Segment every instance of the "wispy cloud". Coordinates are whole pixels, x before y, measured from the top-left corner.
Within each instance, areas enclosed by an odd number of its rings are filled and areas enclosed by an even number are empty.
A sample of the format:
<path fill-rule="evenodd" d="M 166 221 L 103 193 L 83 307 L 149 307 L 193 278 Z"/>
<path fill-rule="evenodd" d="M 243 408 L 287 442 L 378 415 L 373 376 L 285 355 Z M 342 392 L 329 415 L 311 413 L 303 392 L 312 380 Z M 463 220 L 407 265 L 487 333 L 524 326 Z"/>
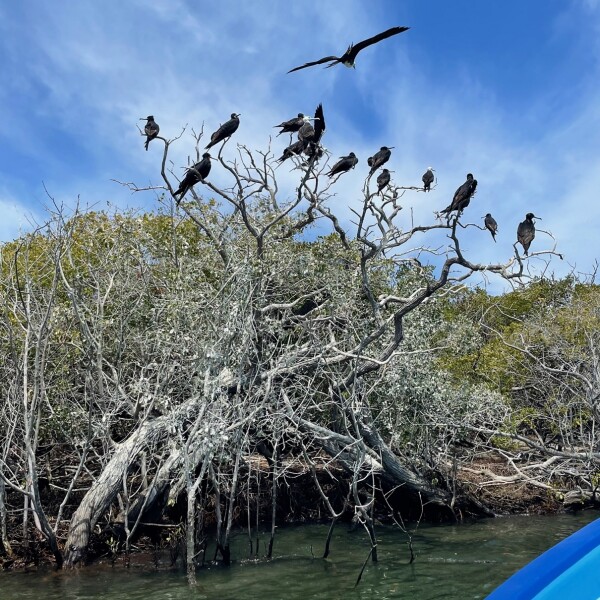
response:
<path fill-rule="evenodd" d="M 153 206 L 153 195 L 133 195 L 110 180 L 159 183 L 159 144 L 143 152 L 143 141 L 136 128 L 139 118 L 154 113 L 165 136 L 172 137 L 186 124 L 209 134 L 233 112 L 243 113 L 235 140 L 253 149 L 267 149 L 274 124 L 324 102 L 328 126 L 324 142 L 334 159 L 353 150 L 361 159 L 356 170 L 340 178 L 329 204 L 341 212 L 349 229 L 367 171 L 366 158 L 384 144 L 395 146 L 390 164 L 397 184 L 416 185 L 428 165 L 435 166 L 439 184 L 432 194 L 406 194 L 404 221 L 435 222 L 434 212 L 444 208 L 469 171 L 479 180 L 479 191 L 466 214 L 479 225 L 485 212 L 493 213 L 501 226 L 497 245 L 484 232 L 471 228 L 465 232 L 465 250 L 482 260 L 504 260 L 511 254 L 517 225 L 529 209 L 543 217 L 569 261 L 554 267 L 563 274 L 572 263 L 582 270 L 590 269 L 598 253 L 592 244 L 581 244 L 598 216 L 596 196 L 599 182 L 600 96 L 596 83 L 600 73 L 599 2 L 580 0 L 530 25 L 530 40 L 510 36 L 511 13 L 525 10 L 519 0 L 507 1 L 503 38 L 486 41 L 473 22 L 465 32 L 464 11 L 457 10 L 455 22 L 435 23 L 436 15 L 415 4 L 346 2 L 342 11 L 336 3 L 306 4 L 224 2 L 203 4 L 174 0 L 115 2 L 44 3 L 40 0 L 0 11 L 0 47 L 6 59 L 0 95 L 4 117 L 0 140 L 9 157 L 0 167 L 0 188 L 20 201 L 15 210 L 6 210 L 1 239 L 13 237 L 25 212 L 44 204 L 43 181 L 58 201 L 80 197 L 91 204 L 109 201 L 121 206 Z M 410 31 L 360 54 L 356 70 L 313 68 L 286 76 L 289 68 L 327 54 L 343 52 L 347 43 L 365 38 L 391 25 L 414 25 Z M 185 137 L 174 145 L 171 159 L 183 168 L 193 150 L 191 138 Z M 285 190 L 292 194 L 297 175 L 285 164 L 278 170 Z M 289 140 L 284 135 L 272 141 L 272 151 L 278 156 Z M 224 185 L 225 175 L 214 168 L 210 179 Z M 477 40 L 465 51 L 464 35 Z M 543 247 L 549 242 L 541 234 L 534 244 Z M 469 10 L 469 19 L 483 18 L 474 10 Z M 506 49 L 511 63 L 502 63 Z M 444 245 L 443 235 L 432 243 Z M 19 20 L 19 29 L 8 25 Z"/>

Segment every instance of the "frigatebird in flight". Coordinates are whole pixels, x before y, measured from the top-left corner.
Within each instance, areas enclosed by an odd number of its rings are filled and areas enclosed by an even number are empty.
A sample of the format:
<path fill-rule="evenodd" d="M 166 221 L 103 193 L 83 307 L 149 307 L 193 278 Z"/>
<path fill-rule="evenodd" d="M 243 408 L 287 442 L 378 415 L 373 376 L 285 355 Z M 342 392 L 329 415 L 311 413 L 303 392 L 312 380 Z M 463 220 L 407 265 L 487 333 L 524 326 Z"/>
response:
<path fill-rule="evenodd" d="M 434 169 L 432 167 L 428 167 L 427 171 L 423 174 L 422 179 L 424 185 L 423 190 L 423 191 L 428 192 L 431 190 L 431 184 L 433 183 L 434 179 L 434 172 L 433 174 Z"/>
<path fill-rule="evenodd" d="M 230 119 L 219 127 L 211 136 L 211 142 L 205 147 L 208 149 L 222 141 L 230 137 L 238 128 L 240 123 L 239 118 L 240 114 L 232 113 Z"/>
<path fill-rule="evenodd" d="M 176 200 L 178 204 L 185 195 L 194 185 L 200 181 L 204 181 L 210 172 L 211 168 L 211 155 L 206 151 L 202 156 L 202 160 L 188 169 L 178 188 L 174 193 L 174 197 L 180 196 Z"/>
<path fill-rule="evenodd" d="M 523 247 L 525 256 L 528 256 L 528 251 L 531 243 L 535 237 L 535 227 L 533 219 L 541 219 L 532 213 L 527 213 L 524 221 L 519 224 L 517 231 L 517 240 Z"/>
<path fill-rule="evenodd" d="M 145 149 L 148 150 L 148 146 L 150 142 L 157 137 L 160 130 L 159 125 L 154 121 L 154 117 L 151 115 L 144 118 L 139 119 L 148 121 L 147 122 L 144 128 L 144 132 L 146 135 Z"/>
<path fill-rule="evenodd" d="M 497 222 L 490 213 L 487 213 L 484 218 L 484 224 L 486 228 L 491 234 L 495 242 L 496 240 L 496 235 L 498 228 Z"/>
<path fill-rule="evenodd" d="M 335 56 L 328 56 L 315 61 L 309 62 L 301 66 L 296 67 L 287 72 L 290 73 L 298 70 L 328 62 L 327 68 L 331 67 L 337 64 L 341 63 L 348 67 L 355 68 L 355 61 L 356 57 L 360 51 L 369 46 L 379 42 L 385 39 L 403 32 L 409 29 L 408 27 L 394 27 L 356 44 L 351 44 L 346 51 L 341 57 Z"/>

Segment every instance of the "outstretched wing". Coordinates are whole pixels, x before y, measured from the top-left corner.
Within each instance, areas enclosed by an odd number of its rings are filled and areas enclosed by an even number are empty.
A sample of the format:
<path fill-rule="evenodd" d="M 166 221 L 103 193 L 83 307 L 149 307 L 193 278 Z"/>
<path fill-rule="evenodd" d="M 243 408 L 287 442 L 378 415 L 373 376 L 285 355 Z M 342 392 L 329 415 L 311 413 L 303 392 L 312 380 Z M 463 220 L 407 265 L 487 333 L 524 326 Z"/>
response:
<path fill-rule="evenodd" d="M 313 62 L 309 62 L 301 66 L 296 67 L 287 72 L 288 74 L 298 70 L 317 65 L 332 61 L 339 61 L 339 57 L 335 56 L 328 56 Z"/>
<path fill-rule="evenodd" d="M 352 54 L 355 56 L 363 49 L 369 46 L 385 39 L 403 32 L 409 29 L 409 27 L 393 27 L 372 37 L 353 45 L 352 50 Z"/>
<path fill-rule="evenodd" d="M 315 133 L 314 140 L 317 144 L 319 142 L 326 128 L 326 126 L 322 104 L 320 103 L 317 107 L 315 111 L 315 116 L 314 127 Z"/>

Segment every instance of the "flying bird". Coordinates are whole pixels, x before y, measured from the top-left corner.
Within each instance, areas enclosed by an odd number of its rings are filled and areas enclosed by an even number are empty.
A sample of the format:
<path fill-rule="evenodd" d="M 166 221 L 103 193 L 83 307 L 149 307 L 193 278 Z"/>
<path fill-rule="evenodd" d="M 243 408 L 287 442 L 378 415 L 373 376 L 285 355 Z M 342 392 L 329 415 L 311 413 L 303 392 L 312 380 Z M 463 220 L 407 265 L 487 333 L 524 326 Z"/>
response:
<path fill-rule="evenodd" d="M 202 160 L 188 169 L 184 177 L 180 183 L 179 188 L 174 192 L 174 196 L 179 196 L 176 200 L 178 204 L 185 195 L 194 185 L 200 181 L 204 181 L 210 172 L 211 168 L 211 155 L 206 151 L 202 156 Z"/>
<path fill-rule="evenodd" d="M 280 127 L 281 131 L 276 135 L 278 136 L 284 133 L 295 133 L 300 129 L 304 122 L 304 114 L 299 112 L 297 116 L 287 121 L 285 121 L 274 127 Z"/>
<path fill-rule="evenodd" d="M 144 118 L 139 119 L 148 121 L 147 122 L 144 128 L 144 131 L 146 135 L 145 148 L 147 152 L 148 146 L 150 142 L 157 137 L 160 130 L 159 125 L 154 121 L 154 117 L 151 115 Z"/>
<path fill-rule="evenodd" d="M 429 192 L 431 188 L 431 184 L 433 183 L 434 179 L 434 172 L 433 174 L 434 169 L 432 167 L 428 167 L 427 171 L 423 174 L 422 179 L 424 186 L 422 191 Z"/>
<path fill-rule="evenodd" d="M 372 156 L 368 158 L 367 162 L 371 169 L 369 174 L 371 175 L 380 167 L 388 161 L 391 155 L 391 150 L 395 147 L 390 147 L 382 146 L 379 151 Z"/>
<path fill-rule="evenodd" d="M 239 118 L 240 114 L 232 113 L 230 119 L 219 127 L 211 136 L 211 142 L 205 147 L 208 149 L 222 141 L 230 137 L 238 128 L 240 123 Z"/>
<path fill-rule="evenodd" d="M 472 173 L 467 174 L 467 180 L 456 191 L 450 205 L 440 212 L 443 214 L 448 214 L 453 211 L 457 211 L 459 215 L 469 205 L 471 197 L 475 193 L 477 185 L 477 180 L 474 179 Z"/>
<path fill-rule="evenodd" d="M 517 241 L 522 244 L 525 256 L 528 256 L 528 251 L 531 243 L 535 237 L 535 227 L 533 219 L 541 219 L 532 213 L 527 213 L 525 220 L 518 225 L 517 234 Z"/>
<path fill-rule="evenodd" d="M 342 173 L 346 172 L 355 167 L 358 162 L 358 159 L 352 151 L 348 156 L 342 157 L 340 159 L 332 168 L 327 174 L 330 178 Z"/>
<path fill-rule="evenodd" d="M 377 178 L 378 192 L 379 193 L 389 184 L 390 180 L 390 172 L 388 169 L 384 168 Z"/>
<path fill-rule="evenodd" d="M 369 46 L 379 42 L 385 39 L 403 32 L 409 29 L 408 27 L 394 27 L 356 44 L 351 44 L 346 51 L 341 57 L 335 56 L 328 56 L 315 61 L 309 62 L 301 66 L 296 67 L 287 72 L 290 73 L 309 67 L 325 63 L 328 63 L 327 68 L 331 67 L 339 63 L 343 64 L 347 67 L 355 67 L 355 61 L 356 57 L 360 51 Z"/>
<path fill-rule="evenodd" d="M 490 213 L 487 213 L 484 218 L 484 224 L 486 228 L 491 234 L 496 243 L 496 235 L 498 228 L 497 222 Z"/>

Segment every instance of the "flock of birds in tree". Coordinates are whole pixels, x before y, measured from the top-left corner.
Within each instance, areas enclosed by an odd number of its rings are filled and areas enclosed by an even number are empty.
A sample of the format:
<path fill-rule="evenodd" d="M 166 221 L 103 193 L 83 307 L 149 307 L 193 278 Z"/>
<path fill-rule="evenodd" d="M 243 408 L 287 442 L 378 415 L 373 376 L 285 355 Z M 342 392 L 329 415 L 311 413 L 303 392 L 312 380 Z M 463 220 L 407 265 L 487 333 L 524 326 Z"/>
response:
<path fill-rule="evenodd" d="M 326 127 L 322 104 L 319 104 L 313 118 L 299 112 L 297 116 L 274 126 L 280 128 L 278 135 L 289 133 L 291 143 L 293 135 L 297 133 L 297 140 L 284 149 L 283 153 L 277 160 L 280 164 L 293 156 L 305 155 L 314 161 L 323 155 L 323 149 L 320 142 Z M 291 69 L 288 73 L 326 63 L 326 69 L 338 64 L 355 69 L 355 60 L 360 51 L 383 40 L 406 31 L 409 27 L 394 27 L 356 44 L 351 44 L 342 56 L 327 56 Z M 187 170 L 174 195 L 178 203 L 195 184 L 204 181 L 210 173 L 212 157 L 208 151 L 202 155 L 202 159 Z M 465 181 L 455 192 L 451 203 L 439 213 L 449 218 L 451 213 L 456 212 L 457 218 L 467 208 L 477 188 L 477 181 L 470 172 Z M 240 114 L 232 113 L 230 119 L 224 123 L 212 134 L 206 150 L 229 139 L 236 131 L 240 124 Z M 540 219 L 532 213 L 527 213 L 525 220 L 517 226 L 517 240 L 522 246 L 526 257 L 535 235 L 534 219 Z M 326 174 L 330 178 L 342 175 L 355 167 L 359 161 L 353 151 L 341 157 Z M 382 146 L 378 152 L 368 158 L 369 178 L 390 159 L 392 147 Z M 150 142 L 158 136 L 160 129 L 153 115 L 139 120 L 147 120 L 143 131 L 146 138 L 145 147 L 147 151 Z M 384 167 L 377 178 L 377 193 L 381 194 L 390 183 L 390 171 Z M 498 224 L 491 214 L 487 213 L 484 218 L 484 225 L 495 241 L 498 230 Z M 434 169 L 430 166 L 422 176 L 423 191 L 429 192 L 435 179 Z"/>

